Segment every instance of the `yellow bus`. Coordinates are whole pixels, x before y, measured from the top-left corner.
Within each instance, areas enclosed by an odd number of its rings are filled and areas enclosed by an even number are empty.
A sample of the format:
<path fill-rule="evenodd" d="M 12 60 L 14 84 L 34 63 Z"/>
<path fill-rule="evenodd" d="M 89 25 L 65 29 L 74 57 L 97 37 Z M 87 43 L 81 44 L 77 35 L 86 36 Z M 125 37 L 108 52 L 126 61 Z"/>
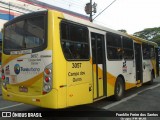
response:
<path fill-rule="evenodd" d="M 92 103 L 96 101 L 113 95 L 116 100 L 122 99 L 125 91 L 131 88 L 140 86 L 144 83 L 148 82 L 152 84 L 154 78 L 158 77 L 157 50 L 157 44 L 132 36 L 97 25 L 85 20 L 68 15 L 60 12 L 48 10 L 48 11 L 37 12 L 23 15 L 13 19 L 4 25 L 3 34 L 2 68 L 2 88 L 3 98 L 6 100 L 21 102 L 38 106 L 57 109 L 78 105 Z"/>

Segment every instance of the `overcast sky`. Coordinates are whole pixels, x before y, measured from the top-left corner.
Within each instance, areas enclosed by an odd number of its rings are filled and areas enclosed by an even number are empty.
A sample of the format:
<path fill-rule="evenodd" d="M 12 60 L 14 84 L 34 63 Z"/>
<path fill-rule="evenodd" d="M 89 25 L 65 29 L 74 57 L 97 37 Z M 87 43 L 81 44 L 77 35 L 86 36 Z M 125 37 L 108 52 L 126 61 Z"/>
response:
<path fill-rule="evenodd" d="M 113 4 L 98 17 L 93 22 L 107 27 L 115 30 L 126 29 L 128 33 L 132 34 L 135 32 L 141 31 L 142 30 L 146 28 L 159 27 L 160 27 L 160 0 L 115 0 L 117 1 Z M 80 13 L 86 15 L 84 11 L 84 7 L 86 3 L 90 2 L 90 0 L 39 0 L 47 3 L 52 4 L 59 7 L 65 8 L 65 9 Z M 97 14 L 103 10 L 106 7 L 114 0 L 92 0 L 92 1 L 97 3 Z M 96 14 L 92 17 L 96 16 Z"/>

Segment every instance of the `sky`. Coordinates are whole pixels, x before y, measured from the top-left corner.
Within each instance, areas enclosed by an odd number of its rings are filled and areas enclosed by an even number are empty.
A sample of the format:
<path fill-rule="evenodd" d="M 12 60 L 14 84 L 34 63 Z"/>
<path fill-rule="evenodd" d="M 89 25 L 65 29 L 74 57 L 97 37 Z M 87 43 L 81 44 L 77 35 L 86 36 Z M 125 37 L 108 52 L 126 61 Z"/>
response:
<path fill-rule="evenodd" d="M 112 29 L 117 30 L 125 29 L 129 34 L 132 34 L 139 31 L 143 30 L 147 28 L 158 27 L 160 27 L 160 13 L 159 15 L 160 9 L 160 0 L 116 0 L 112 5 L 99 16 L 92 22 L 98 24 L 99 24 Z M 38 0 L 40 1 L 69 10 L 85 15 L 86 15 L 85 10 L 84 12 L 84 7 L 86 3 L 90 2 L 90 0 Z M 97 3 L 97 12 L 93 17 L 93 18 L 105 8 L 112 2 L 115 0 L 92 0 L 93 3 Z"/>

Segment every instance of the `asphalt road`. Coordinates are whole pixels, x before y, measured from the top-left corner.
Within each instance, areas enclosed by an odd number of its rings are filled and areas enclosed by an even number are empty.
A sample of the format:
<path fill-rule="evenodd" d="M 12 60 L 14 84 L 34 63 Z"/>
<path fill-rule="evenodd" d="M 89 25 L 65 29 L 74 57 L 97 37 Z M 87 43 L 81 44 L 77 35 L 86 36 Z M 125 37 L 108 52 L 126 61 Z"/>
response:
<path fill-rule="evenodd" d="M 111 101 L 112 97 L 101 100 L 91 104 L 77 106 L 65 109 L 57 110 L 42 108 L 35 106 L 25 104 L 21 103 L 12 102 L 3 100 L 1 96 L 0 97 L 0 112 L 9 111 L 15 112 L 13 111 L 22 112 L 38 112 L 42 113 L 43 117 L 44 118 L 38 118 L 38 120 L 42 119 L 43 120 L 49 119 L 44 117 L 50 116 L 52 120 L 83 120 L 92 120 L 90 119 L 97 120 L 160 120 L 160 82 L 160 78 L 159 78 L 155 80 L 153 85 L 144 85 L 138 88 L 135 88 L 127 91 L 125 95 L 125 98 L 120 101 Z M 136 114 L 140 114 L 147 115 L 145 116 L 136 116 Z M 12 119 L 16 120 L 22 118 L 12 118 Z M 0 120 L 3 119 L 9 119 L 7 118 L 0 118 Z M 155 117 L 157 114 L 159 117 Z M 147 116 L 151 116 L 149 117 L 145 117 Z"/>

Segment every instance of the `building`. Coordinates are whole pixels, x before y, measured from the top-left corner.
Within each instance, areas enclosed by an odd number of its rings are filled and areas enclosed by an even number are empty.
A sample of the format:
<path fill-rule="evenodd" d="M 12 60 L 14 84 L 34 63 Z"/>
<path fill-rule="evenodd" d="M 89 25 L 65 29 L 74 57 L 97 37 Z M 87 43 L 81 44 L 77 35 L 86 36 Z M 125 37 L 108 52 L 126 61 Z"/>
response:
<path fill-rule="evenodd" d="M 48 9 L 52 9 L 54 10 L 63 12 L 74 16 L 79 17 L 83 19 L 89 20 L 89 18 L 88 17 L 81 14 L 77 13 L 61 8 L 45 3 L 41 2 L 37 0 L 1 0 L 0 3 L 0 31 L 3 27 L 3 24 L 9 20 L 13 19 L 13 18 L 18 16 L 24 14 L 32 12 L 45 10 Z"/>
<path fill-rule="evenodd" d="M 41 11 L 49 9 L 53 9 L 54 10 L 63 12 L 74 16 L 79 17 L 83 19 L 89 20 L 89 18 L 88 17 L 81 14 L 66 10 L 62 8 L 57 7 L 46 3 L 41 2 L 37 0 L 1 0 L 0 3 L 0 52 L 1 52 L 2 36 L 1 30 L 2 30 L 4 23 L 5 23 L 10 20 L 11 20 L 16 17 L 20 15 L 28 13 L 37 11 Z"/>

